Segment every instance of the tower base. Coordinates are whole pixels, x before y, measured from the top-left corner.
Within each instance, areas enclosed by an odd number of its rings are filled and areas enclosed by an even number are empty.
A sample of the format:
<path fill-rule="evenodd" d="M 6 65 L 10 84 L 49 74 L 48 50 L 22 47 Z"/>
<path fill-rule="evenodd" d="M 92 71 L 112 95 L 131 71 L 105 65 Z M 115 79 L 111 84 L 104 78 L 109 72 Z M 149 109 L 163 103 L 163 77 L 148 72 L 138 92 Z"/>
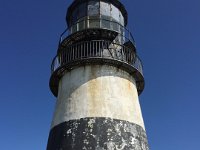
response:
<path fill-rule="evenodd" d="M 142 127 L 136 124 L 126 121 L 108 118 L 103 118 L 84 118 L 76 120 L 72 120 L 60 124 L 51 129 L 48 142 L 47 150 L 149 150 L 147 140 L 146 133 Z"/>

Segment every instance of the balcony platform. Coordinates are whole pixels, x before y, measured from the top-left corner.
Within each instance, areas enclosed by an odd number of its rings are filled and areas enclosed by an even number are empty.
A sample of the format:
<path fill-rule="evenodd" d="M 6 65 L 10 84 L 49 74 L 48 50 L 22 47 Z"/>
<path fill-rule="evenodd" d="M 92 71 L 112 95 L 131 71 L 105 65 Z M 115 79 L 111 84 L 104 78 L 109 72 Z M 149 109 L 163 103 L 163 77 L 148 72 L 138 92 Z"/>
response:
<path fill-rule="evenodd" d="M 50 88 L 53 94 L 56 96 L 58 95 L 58 87 L 59 81 L 65 73 L 77 67 L 87 65 L 107 65 L 114 66 L 116 67 L 124 70 L 131 74 L 135 79 L 137 87 L 138 93 L 139 94 L 141 94 L 144 88 L 144 79 L 142 69 L 142 63 L 138 56 L 136 54 L 134 50 L 129 47 L 108 41 L 104 40 L 93 40 L 91 41 L 83 41 L 69 46 L 64 49 L 59 53 L 57 55 L 53 60 L 51 67 L 52 74 L 50 80 Z"/>

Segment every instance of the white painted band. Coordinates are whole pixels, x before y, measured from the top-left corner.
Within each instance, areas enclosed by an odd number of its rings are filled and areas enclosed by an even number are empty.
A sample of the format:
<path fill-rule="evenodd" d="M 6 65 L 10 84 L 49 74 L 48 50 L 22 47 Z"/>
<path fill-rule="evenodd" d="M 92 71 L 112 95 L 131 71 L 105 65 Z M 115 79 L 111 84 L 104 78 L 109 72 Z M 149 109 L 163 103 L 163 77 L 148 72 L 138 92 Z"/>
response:
<path fill-rule="evenodd" d="M 97 65 L 95 66 L 90 66 L 80 67 L 73 70 L 65 74 L 60 81 L 59 86 L 58 98 L 57 100 L 56 107 L 52 124 L 52 128 L 57 125 L 61 123 L 66 121 L 88 117 L 106 117 L 116 119 L 125 120 L 139 125 L 145 129 L 144 126 L 142 115 L 138 98 L 138 95 L 134 78 L 124 71 L 115 67 L 104 65 Z"/>

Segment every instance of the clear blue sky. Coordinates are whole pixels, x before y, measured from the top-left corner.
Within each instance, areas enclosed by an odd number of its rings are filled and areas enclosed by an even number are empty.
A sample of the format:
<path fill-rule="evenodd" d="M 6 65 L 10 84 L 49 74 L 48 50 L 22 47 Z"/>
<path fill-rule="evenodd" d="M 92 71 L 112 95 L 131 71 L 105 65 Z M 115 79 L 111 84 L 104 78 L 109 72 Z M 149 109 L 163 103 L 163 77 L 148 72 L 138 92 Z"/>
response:
<path fill-rule="evenodd" d="M 129 15 L 129 26 L 136 40 L 138 52 L 144 63 L 144 70 L 146 82 L 146 86 L 144 91 L 140 98 L 142 109 L 151 150 L 199 150 L 200 137 L 200 79 L 200 0 L 121 0 L 127 8 Z M 55 103 L 55 99 L 49 89 L 48 85 L 50 74 L 50 67 L 51 61 L 56 53 L 59 35 L 66 28 L 65 19 L 66 9 L 73 0 L 0 0 L 0 64 L 1 68 L 0 79 L 0 149 L 5 150 L 45 150 Z"/>

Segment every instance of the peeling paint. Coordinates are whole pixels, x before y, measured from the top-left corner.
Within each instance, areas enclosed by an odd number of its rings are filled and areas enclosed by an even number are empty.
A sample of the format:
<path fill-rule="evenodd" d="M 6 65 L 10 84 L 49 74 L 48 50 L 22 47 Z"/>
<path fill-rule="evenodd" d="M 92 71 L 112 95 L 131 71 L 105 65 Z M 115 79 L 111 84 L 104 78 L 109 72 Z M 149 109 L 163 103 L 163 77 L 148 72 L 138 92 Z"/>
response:
<path fill-rule="evenodd" d="M 49 137 L 47 150 L 149 150 L 147 140 L 146 133 L 141 126 L 127 121 L 119 120 L 108 118 L 84 118 L 77 120 L 73 120 L 66 122 L 60 124 L 52 129 Z M 61 136 L 66 134 L 67 132 L 67 136 Z M 92 128 L 92 133 L 91 131 Z"/>
<path fill-rule="evenodd" d="M 126 120 L 137 124 L 141 126 L 145 129 L 144 126 L 142 115 L 140 107 L 136 85 L 134 78 L 128 73 L 118 68 L 110 66 L 104 65 L 95 65 L 91 66 L 86 66 L 77 68 L 65 74 L 60 81 L 59 88 L 59 92 L 55 111 L 54 116 L 52 123 L 52 128 L 57 125 L 61 123 L 66 121 L 88 117 L 107 117 L 122 120 Z"/>

